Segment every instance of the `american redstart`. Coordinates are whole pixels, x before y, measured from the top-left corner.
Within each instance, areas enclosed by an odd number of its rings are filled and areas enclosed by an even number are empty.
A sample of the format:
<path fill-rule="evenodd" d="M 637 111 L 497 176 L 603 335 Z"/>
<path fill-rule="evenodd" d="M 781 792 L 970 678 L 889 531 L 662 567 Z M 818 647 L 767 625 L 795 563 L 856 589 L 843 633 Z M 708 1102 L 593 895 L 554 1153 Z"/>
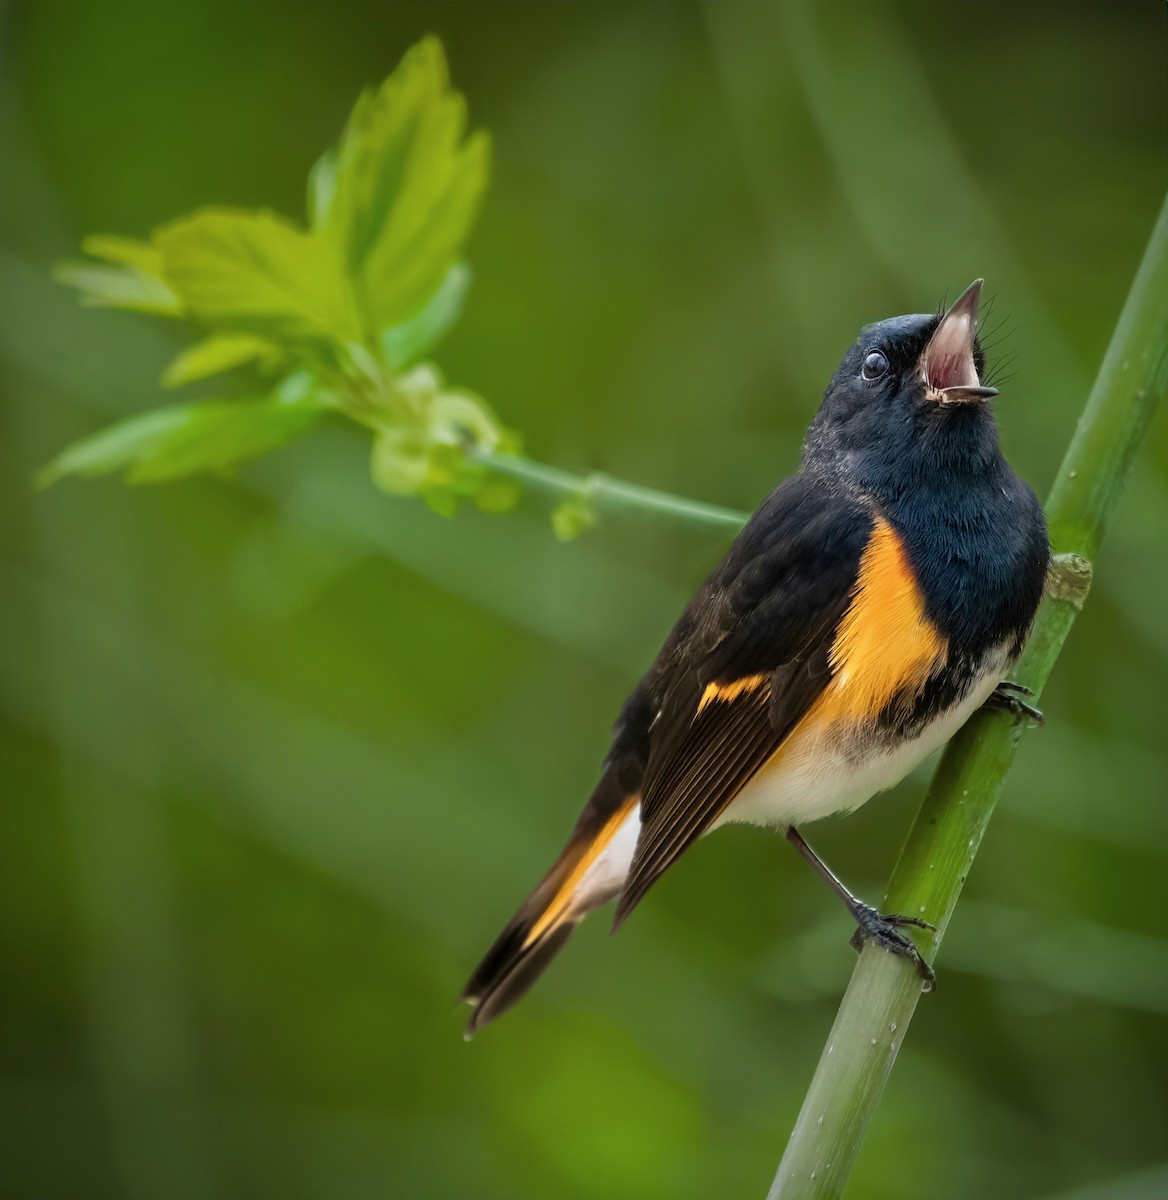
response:
<path fill-rule="evenodd" d="M 586 913 L 616 896 L 615 929 L 691 842 L 725 822 L 749 822 L 780 829 L 842 898 L 858 924 L 853 945 L 867 938 L 914 961 L 926 981 L 933 976 L 903 927 L 924 924 L 919 918 L 880 914 L 850 893 L 801 838 L 798 825 L 850 810 L 899 781 L 985 704 L 1034 714 L 1005 676 L 1022 650 L 1042 594 L 1050 553 L 1044 514 L 1031 489 L 1014 474 L 1001 453 L 977 331 L 980 279 L 943 314 L 902 316 L 866 326 L 841 361 L 806 436 L 800 468 L 765 499 L 680 618 L 620 713 L 600 779 L 563 852 L 482 959 L 462 995 L 473 1007 L 468 1037 L 523 996 Z"/>

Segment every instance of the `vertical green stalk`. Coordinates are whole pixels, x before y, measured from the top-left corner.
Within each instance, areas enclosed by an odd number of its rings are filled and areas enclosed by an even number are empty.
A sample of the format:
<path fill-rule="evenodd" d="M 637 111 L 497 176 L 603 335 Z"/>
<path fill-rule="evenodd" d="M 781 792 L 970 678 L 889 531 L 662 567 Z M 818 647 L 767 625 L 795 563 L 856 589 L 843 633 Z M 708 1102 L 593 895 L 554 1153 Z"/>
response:
<path fill-rule="evenodd" d="M 1052 544 L 1057 556 L 1036 625 L 1014 678 L 1040 694 L 1090 586 L 1090 564 L 1121 493 L 1125 477 L 1161 395 L 1168 389 L 1168 200 L 1161 211 L 1084 412 L 1062 464 L 1047 504 Z M 869 945 L 859 958 L 769 1194 L 769 1200 L 799 1200 L 842 1196 L 867 1128 L 922 992 L 915 966 Z M 1006 714 L 984 712 L 977 715 L 949 744 L 894 870 L 885 899 L 885 911 L 922 916 L 937 927 L 923 956 L 933 961 L 1012 762 L 1021 731 Z"/>

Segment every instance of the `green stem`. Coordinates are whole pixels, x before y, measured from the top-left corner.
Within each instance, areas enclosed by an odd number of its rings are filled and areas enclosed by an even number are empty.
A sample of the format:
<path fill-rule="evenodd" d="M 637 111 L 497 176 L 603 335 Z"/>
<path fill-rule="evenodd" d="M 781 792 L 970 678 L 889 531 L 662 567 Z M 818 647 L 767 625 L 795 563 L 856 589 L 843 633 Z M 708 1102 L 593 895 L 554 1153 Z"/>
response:
<path fill-rule="evenodd" d="M 472 458 L 491 470 L 517 480 L 534 490 L 568 499 L 581 499 L 599 511 L 623 515 L 648 516 L 715 530 L 739 530 L 748 518 L 746 513 L 677 496 L 669 493 L 616 480 L 599 473 L 582 476 L 517 456 L 475 451 Z"/>
<path fill-rule="evenodd" d="M 1047 508 L 1053 546 L 1059 553 L 1035 627 L 1014 678 L 1040 694 L 1090 586 L 1090 563 L 1121 493 L 1124 479 L 1160 397 L 1168 388 L 1168 205 L 1165 201 L 1084 412 L 1054 484 Z M 911 963 L 868 945 L 859 958 L 769 1194 L 769 1200 L 841 1197 L 862 1141 L 921 994 L 920 978 Z M 950 742 L 896 865 L 885 899 L 886 911 L 923 916 L 937 927 L 924 957 L 934 959 L 1012 762 L 1020 731 L 1005 714 L 982 712 Z"/>

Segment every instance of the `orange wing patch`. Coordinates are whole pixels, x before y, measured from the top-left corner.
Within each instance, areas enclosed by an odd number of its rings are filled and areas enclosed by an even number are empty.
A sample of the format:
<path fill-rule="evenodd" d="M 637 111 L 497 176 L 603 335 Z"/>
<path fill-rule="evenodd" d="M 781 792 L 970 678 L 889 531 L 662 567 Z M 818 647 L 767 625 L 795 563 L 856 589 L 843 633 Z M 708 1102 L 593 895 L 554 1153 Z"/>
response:
<path fill-rule="evenodd" d="M 608 845 L 625 820 L 640 801 L 639 794 L 632 794 L 607 820 L 594 839 L 585 849 L 556 891 L 551 900 L 527 933 L 523 945 L 525 949 L 532 944 L 567 913 L 575 890 L 589 868 Z"/>
<path fill-rule="evenodd" d="M 757 674 L 725 683 L 711 682 L 706 688 L 697 707 L 698 714 L 710 704 L 716 702 L 730 703 L 745 692 L 752 692 L 767 682 L 768 674 Z"/>
<path fill-rule="evenodd" d="M 926 616 L 923 597 L 900 538 L 886 521 L 878 517 L 862 558 L 852 600 L 841 621 L 829 655 L 835 678 L 820 701 L 818 717 L 834 720 L 845 718 L 860 720 L 872 719 L 892 701 L 908 707 L 920 692 L 934 669 L 945 661 L 949 645 Z"/>

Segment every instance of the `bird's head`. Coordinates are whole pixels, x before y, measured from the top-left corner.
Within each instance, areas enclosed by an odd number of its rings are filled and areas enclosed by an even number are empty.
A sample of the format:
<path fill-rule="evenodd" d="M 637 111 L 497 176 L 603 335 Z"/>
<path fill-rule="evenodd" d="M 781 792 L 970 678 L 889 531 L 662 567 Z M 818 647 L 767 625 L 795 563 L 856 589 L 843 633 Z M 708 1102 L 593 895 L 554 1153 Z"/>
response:
<path fill-rule="evenodd" d="M 984 358 L 976 333 L 982 280 L 978 279 L 943 314 L 899 316 L 864 327 L 833 376 L 808 435 L 804 462 L 839 473 L 878 495 L 893 481 L 900 491 L 921 480 L 922 475 L 981 473 L 998 461 L 997 429 L 988 402 L 998 391 L 983 384 Z"/>

